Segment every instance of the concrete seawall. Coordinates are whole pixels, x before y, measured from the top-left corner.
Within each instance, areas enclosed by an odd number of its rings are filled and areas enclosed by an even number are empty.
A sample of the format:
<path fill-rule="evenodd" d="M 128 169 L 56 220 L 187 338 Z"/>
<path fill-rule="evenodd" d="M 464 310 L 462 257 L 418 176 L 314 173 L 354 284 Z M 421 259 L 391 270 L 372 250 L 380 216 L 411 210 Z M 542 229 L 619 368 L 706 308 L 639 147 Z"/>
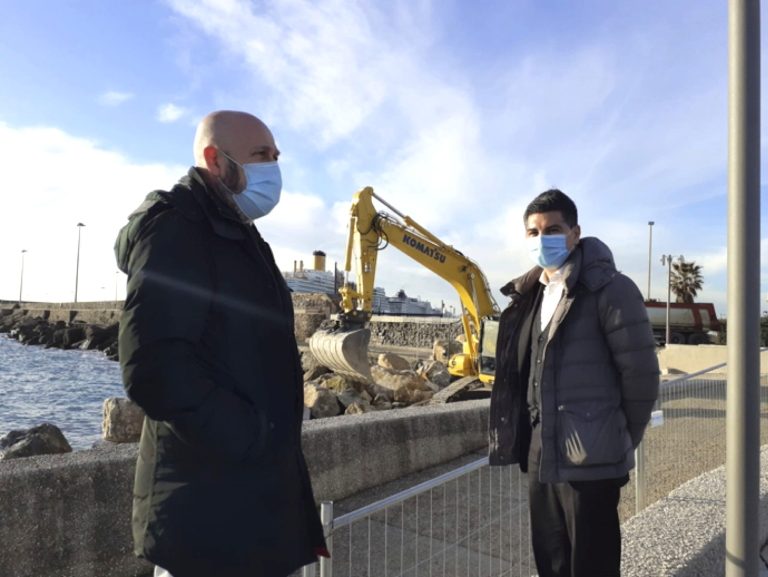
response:
<path fill-rule="evenodd" d="M 13 309 L 19 309 L 26 312 L 28 316 L 42 318 L 52 323 L 62 320 L 66 323 L 79 322 L 108 325 L 119 321 L 123 305 L 122 301 L 89 302 L 81 303 L 35 303 L 0 301 L 0 314 Z"/>
<path fill-rule="evenodd" d="M 370 324 L 372 345 L 408 347 L 430 349 L 437 338 L 450 340 L 463 333 L 460 321 L 456 318 L 392 316 L 374 316 Z M 25 312 L 26 316 L 42 318 L 50 322 L 63 321 L 67 323 L 79 322 L 108 325 L 118 322 L 122 313 L 123 301 L 89 302 L 79 303 L 37 303 L 0 301 L 0 314 L 8 314 L 17 309 Z M 294 327 L 299 344 L 304 344 L 320 325 L 338 311 L 336 303 L 326 294 L 292 293 L 295 316 Z"/>
<path fill-rule="evenodd" d="M 0 462 L 0 575 L 10 577 L 135 577 L 146 574 L 151 567 L 133 557 L 130 525 L 131 493 L 137 446 L 108 444 L 94 449 L 62 455 L 41 456 Z M 433 407 L 421 407 L 305 422 L 303 436 L 304 449 L 318 500 L 338 500 L 358 492 L 476 451 L 487 444 L 488 400 Z"/>

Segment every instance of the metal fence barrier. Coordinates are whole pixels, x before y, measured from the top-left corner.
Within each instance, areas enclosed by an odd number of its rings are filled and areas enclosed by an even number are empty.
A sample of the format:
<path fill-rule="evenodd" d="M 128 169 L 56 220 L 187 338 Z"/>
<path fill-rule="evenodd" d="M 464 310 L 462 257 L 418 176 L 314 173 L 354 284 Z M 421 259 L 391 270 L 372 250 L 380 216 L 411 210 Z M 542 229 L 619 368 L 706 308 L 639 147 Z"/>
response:
<path fill-rule="evenodd" d="M 347 577 L 481 577 L 528 577 L 536 573 L 531 550 L 527 498 L 527 479 L 517 466 L 489 467 L 486 457 L 359 509 L 333 519 L 333 502 L 322 502 L 321 515 L 332 557 L 304 568 L 303 577 Z M 623 489 L 619 510 L 621 520 L 625 520 L 686 482 L 725 463 L 726 377 L 719 371 L 725 364 L 662 382 L 652 421 L 636 454 L 637 466 L 631 476 L 633 481 Z M 761 375 L 761 419 L 768 419 L 768 375 Z M 761 444 L 768 443 L 768 427 L 761 427 Z"/>
<path fill-rule="evenodd" d="M 321 511 L 332 558 L 319 560 L 319 577 L 397 577 L 444 576 L 449 577 L 492 576 L 497 577 L 530 576 L 533 565 L 528 527 L 527 482 L 517 466 L 488 467 L 488 458 L 483 458 L 375 503 L 333 519 L 333 503 L 322 502 Z M 315 576 L 315 566 L 304 568 L 304 577 Z"/>
<path fill-rule="evenodd" d="M 643 442 L 637 453 L 637 466 L 632 475 L 635 485 L 635 491 L 626 491 L 622 498 L 622 506 L 631 513 L 625 513 L 624 518 L 638 512 L 689 480 L 725 464 L 726 438 L 726 376 L 723 371 L 724 363 L 702 371 L 663 381 L 649 427 L 646 431 Z M 760 413 L 762 422 L 768 418 L 768 375 L 761 375 Z M 768 427 L 761 427 L 761 445 L 768 443 Z"/>

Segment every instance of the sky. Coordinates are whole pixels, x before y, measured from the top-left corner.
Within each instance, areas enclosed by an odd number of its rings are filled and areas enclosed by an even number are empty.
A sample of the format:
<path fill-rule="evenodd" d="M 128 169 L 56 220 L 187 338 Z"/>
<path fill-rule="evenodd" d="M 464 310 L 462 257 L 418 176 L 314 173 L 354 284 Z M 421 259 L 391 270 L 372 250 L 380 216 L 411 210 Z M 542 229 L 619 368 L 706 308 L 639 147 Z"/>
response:
<path fill-rule="evenodd" d="M 410 1 L 296 0 L 69 0 L 53 5 L 49 0 L 0 1 L 0 154 L 4 161 L 0 230 L 0 299 L 39 301 L 73 301 L 77 276 L 78 301 L 109 300 L 125 296 L 125 276 L 116 269 L 113 247 L 117 233 L 150 190 L 170 188 L 191 166 L 195 125 L 209 112 L 220 109 L 248 110 L 271 127 L 280 150 L 284 187 L 280 204 L 256 225 L 272 247 L 281 270 L 290 272 L 298 259 L 311 266 L 313 250 L 326 252 L 328 267 L 343 266 L 350 201 L 364 185 L 478 264 L 501 308 L 507 303 L 498 288 L 531 267 L 524 246 L 523 210 L 530 200 L 549 187 L 558 187 L 576 201 L 583 236 L 597 236 L 611 247 L 618 268 L 634 280 L 644 295 L 653 298 L 665 301 L 667 273 L 661 255 L 683 256 L 701 265 L 704 283 L 697 301 L 714 302 L 720 317 L 727 313 L 727 1 L 589 0 L 570 2 L 551 0 Z M 390 247 L 379 255 L 376 286 L 460 309 L 457 293 L 445 281 Z M 761 202 L 761 307 L 768 309 L 768 206 Z M 761 198 L 765 191 L 767 97 L 762 98 Z M 762 2 L 762 79 L 766 78 L 768 9 Z"/>

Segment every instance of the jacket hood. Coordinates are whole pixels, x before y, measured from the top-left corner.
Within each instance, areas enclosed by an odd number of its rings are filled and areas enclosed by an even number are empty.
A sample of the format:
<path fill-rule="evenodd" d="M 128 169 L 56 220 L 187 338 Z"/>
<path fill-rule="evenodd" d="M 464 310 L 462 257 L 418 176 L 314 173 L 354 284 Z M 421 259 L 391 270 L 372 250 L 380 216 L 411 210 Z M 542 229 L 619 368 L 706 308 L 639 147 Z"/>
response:
<path fill-rule="evenodd" d="M 580 242 L 572 263 L 570 258 L 566 263 L 566 284 L 570 291 L 578 281 L 585 286 L 589 291 L 595 291 L 600 289 L 611 281 L 618 272 L 616 268 L 612 253 L 609 247 L 596 237 L 585 237 Z"/>
<path fill-rule="evenodd" d="M 176 209 L 185 217 L 191 220 L 201 220 L 204 216 L 204 206 L 208 197 L 204 180 L 194 167 L 169 191 L 156 190 L 149 193 L 141 205 L 128 216 L 128 223 L 119 231 L 114 247 L 118 269 L 127 274 L 130 255 L 136 240 L 145 224 L 156 215 L 172 207 Z"/>
<path fill-rule="evenodd" d="M 563 266 L 567 290 L 572 291 L 577 282 L 582 283 L 590 291 L 598 290 L 607 284 L 617 273 L 612 253 L 609 247 L 596 237 L 586 237 L 581 239 Z M 510 281 L 500 289 L 501 293 L 506 296 L 511 296 L 515 293 L 524 294 L 536 286 L 543 270 L 540 266 L 535 266 L 524 274 Z"/>

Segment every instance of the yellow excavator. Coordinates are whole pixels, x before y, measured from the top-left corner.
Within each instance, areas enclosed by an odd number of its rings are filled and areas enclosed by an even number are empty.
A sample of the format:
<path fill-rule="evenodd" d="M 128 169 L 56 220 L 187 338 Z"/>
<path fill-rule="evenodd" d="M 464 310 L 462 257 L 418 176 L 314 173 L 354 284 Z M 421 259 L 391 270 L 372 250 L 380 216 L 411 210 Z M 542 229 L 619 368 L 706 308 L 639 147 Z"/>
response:
<path fill-rule="evenodd" d="M 349 232 L 344 270 L 350 273 L 354 259 L 356 263 L 356 285 L 345 282 L 341 289 L 341 310 L 332 327 L 316 331 L 309 341 L 310 351 L 320 363 L 334 371 L 364 380 L 372 380 L 368 358 L 370 331 L 367 327 L 372 314 L 374 286 L 378 253 L 389 245 L 393 246 L 450 283 L 458 292 L 462 306 L 461 318 L 464 334 L 463 351 L 448 358 L 448 372 L 455 377 L 463 377 L 462 388 L 470 387 L 470 382 L 479 380 L 487 389 L 493 384 L 495 369 L 495 351 L 500 311 L 492 296 L 485 276 L 474 262 L 377 196 L 371 187 L 366 187 L 354 195 L 350 213 Z M 372 202 L 374 198 L 395 214 L 390 214 L 377 210 Z"/>

